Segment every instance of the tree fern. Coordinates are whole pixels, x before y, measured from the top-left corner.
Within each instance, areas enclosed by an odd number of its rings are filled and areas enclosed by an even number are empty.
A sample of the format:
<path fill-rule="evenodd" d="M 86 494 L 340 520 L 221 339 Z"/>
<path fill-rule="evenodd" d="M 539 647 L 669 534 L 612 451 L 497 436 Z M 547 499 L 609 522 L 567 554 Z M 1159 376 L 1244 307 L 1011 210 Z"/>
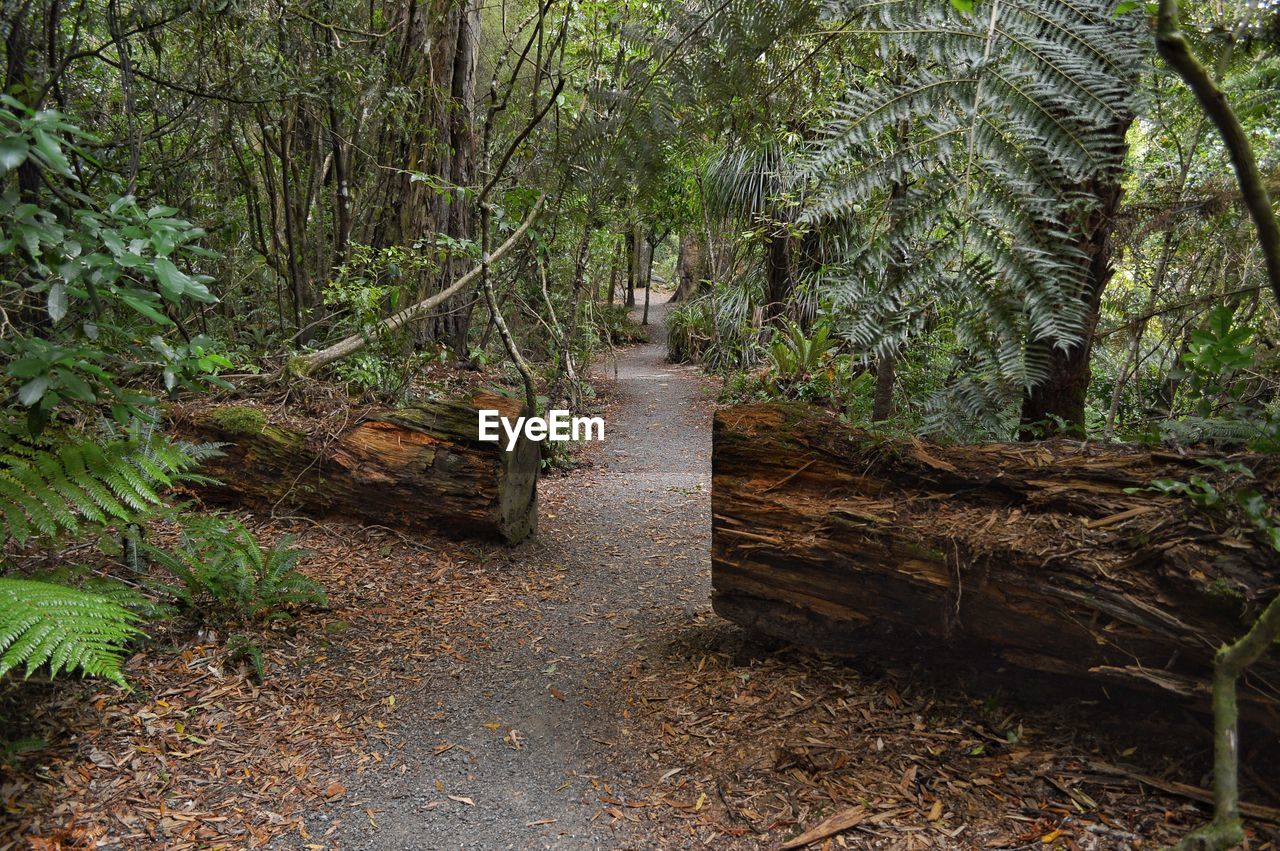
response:
<path fill-rule="evenodd" d="M 901 80 L 850 93 L 811 161 L 821 188 L 804 215 L 809 222 L 849 217 L 897 184 L 902 188 L 882 231 L 830 276 L 835 302 L 847 318 L 846 333 L 854 343 L 877 354 L 889 354 L 923 328 L 936 304 L 948 307 L 959 341 L 970 355 L 955 397 L 970 415 L 987 411 L 1045 377 L 1043 358 L 1027 358 L 1029 340 L 1065 346 L 1080 339 L 1088 321 L 1086 258 L 1076 243 L 1081 222 L 1089 209 L 1088 181 L 1117 172 L 1123 156 L 1123 132 L 1131 117 L 1131 83 L 1142 63 L 1141 22 L 1133 15 L 1116 16 L 1113 0 L 983 0 L 964 13 L 939 0 L 842 0 L 830 8 L 853 29 L 876 35 L 902 70 Z M 879 273 L 892 265 L 901 273 L 887 277 Z"/>
<path fill-rule="evenodd" d="M 78 670 L 86 675 L 107 677 L 122 685 L 121 660 L 126 643 L 141 632 L 134 626 L 137 616 L 104 596 L 48 582 L 0 577 L 0 676 L 23 665 L 27 676 L 45 664 L 52 675 Z"/>

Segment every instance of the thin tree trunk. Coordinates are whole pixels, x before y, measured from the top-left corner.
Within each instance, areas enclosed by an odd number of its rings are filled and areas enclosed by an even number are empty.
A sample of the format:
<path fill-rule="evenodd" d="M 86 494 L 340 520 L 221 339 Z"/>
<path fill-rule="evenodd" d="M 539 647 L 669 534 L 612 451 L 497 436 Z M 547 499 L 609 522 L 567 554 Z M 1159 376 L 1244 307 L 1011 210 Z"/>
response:
<path fill-rule="evenodd" d="M 619 286 L 623 283 L 623 267 L 627 262 L 627 242 L 625 236 L 619 235 L 616 248 L 617 256 L 617 273 L 610 283 L 610 296 L 609 301 L 611 305 L 617 303 Z"/>
<path fill-rule="evenodd" d="M 770 235 L 765 246 L 766 297 L 765 320 L 767 324 L 778 324 L 785 315 L 793 284 L 790 244 L 790 237 L 783 233 Z"/>
<path fill-rule="evenodd" d="M 1183 79 L 1196 97 L 1203 111 L 1219 131 L 1236 173 L 1243 201 L 1255 225 L 1259 247 L 1264 257 L 1268 280 L 1276 300 L 1280 305 L 1280 221 L 1276 217 L 1266 183 L 1259 168 L 1248 136 L 1231 106 L 1206 69 L 1192 54 L 1187 40 L 1180 30 L 1179 11 L 1177 0 L 1160 0 L 1157 21 L 1156 47 L 1161 56 Z"/>
<path fill-rule="evenodd" d="M 872 421 L 877 422 L 883 422 L 888 420 L 894 415 L 894 397 L 897 356 L 892 354 L 880 358 L 876 363 Z"/>
<path fill-rule="evenodd" d="M 587 221 L 584 225 L 576 256 L 574 274 L 571 286 L 569 309 L 564 323 L 562 323 L 560 346 L 561 350 L 555 377 L 552 382 L 550 395 L 552 402 L 556 401 L 565 378 L 573 384 L 577 381 L 573 363 L 573 348 L 578 324 L 577 316 L 586 269 L 590 253 L 590 241 L 595 225 L 589 211 Z M 570 396 L 577 397 L 576 389 L 571 391 Z M 572 405 L 576 407 L 576 398 L 571 398 Z"/>
<path fill-rule="evenodd" d="M 291 183 L 290 179 L 291 163 L 289 147 L 291 133 L 288 128 L 282 127 L 280 137 L 280 158 L 282 199 L 281 208 L 285 238 L 285 245 L 293 305 L 295 328 L 301 332 L 304 326 L 305 299 L 301 277 L 297 262 L 291 198 Z"/>
<path fill-rule="evenodd" d="M 627 263 L 628 269 L 627 280 L 626 307 L 635 307 L 635 294 L 637 271 L 639 259 L 638 242 L 638 226 L 633 225 L 629 229 L 627 236 Z"/>

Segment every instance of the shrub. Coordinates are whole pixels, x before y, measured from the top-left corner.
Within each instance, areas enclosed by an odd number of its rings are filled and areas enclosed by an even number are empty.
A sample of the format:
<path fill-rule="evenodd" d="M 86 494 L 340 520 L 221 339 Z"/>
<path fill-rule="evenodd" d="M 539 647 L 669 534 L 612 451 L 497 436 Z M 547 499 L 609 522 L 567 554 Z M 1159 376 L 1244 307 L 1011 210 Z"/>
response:
<path fill-rule="evenodd" d="M 251 622 L 278 615 L 287 607 L 299 605 L 326 605 L 326 596 L 320 585 L 299 573 L 295 567 L 308 551 L 293 546 L 293 539 L 287 536 L 270 549 L 263 549 L 249 530 L 233 517 L 201 516 L 185 519 L 183 536 L 172 551 L 145 544 L 148 554 L 158 566 L 173 576 L 179 582 L 155 584 L 155 588 L 173 598 L 181 610 L 205 622 Z"/>

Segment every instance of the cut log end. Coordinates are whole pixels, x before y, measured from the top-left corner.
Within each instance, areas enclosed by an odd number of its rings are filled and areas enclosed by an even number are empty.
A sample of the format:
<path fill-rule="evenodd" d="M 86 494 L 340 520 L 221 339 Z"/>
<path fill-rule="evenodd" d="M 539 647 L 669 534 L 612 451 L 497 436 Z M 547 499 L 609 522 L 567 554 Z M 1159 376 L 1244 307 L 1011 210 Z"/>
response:
<path fill-rule="evenodd" d="M 520 404 L 494 394 L 477 394 L 462 401 L 423 401 L 403 408 L 373 412 L 335 434 L 320 436 L 317 429 L 272 423 L 260 409 L 241 405 L 170 411 L 170 419 L 178 433 L 189 438 L 223 444 L 224 456 L 210 461 L 202 471 L 221 483 L 203 489 L 201 494 L 214 501 L 274 511 L 295 511 L 318 516 L 348 516 L 398 529 L 439 532 L 450 536 L 488 538 L 515 545 L 537 531 L 537 479 L 540 462 L 538 444 L 522 437 L 511 451 L 498 443 L 478 440 L 478 409 L 490 408 L 512 417 L 520 415 Z"/>

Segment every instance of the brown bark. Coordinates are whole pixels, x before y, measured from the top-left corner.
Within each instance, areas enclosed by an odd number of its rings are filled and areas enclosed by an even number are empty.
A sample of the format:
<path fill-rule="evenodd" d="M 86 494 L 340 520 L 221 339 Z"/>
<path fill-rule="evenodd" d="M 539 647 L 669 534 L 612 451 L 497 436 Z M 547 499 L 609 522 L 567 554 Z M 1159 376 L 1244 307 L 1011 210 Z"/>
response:
<path fill-rule="evenodd" d="M 895 407 L 894 402 L 894 397 L 896 374 L 896 355 L 889 355 L 878 359 L 875 366 L 875 381 L 872 418 L 873 422 L 881 422 L 889 420 L 893 415 Z"/>
<path fill-rule="evenodd" d="M 785 315 L 793 287 L 793 279 L 791 237 L 784 232 L 768 236 L 765 246 L 765 271 L 767 290 L 766 294 L 765 319 L 768 324 L 777 324 Z"/>
<path fill-rule="evenodd" d="M 625 303 L 626 307 L 635 307 L 635 290 L 637 285 L 638 269 L 640 260 L 639 231 L 639 226 L 631 226 L 627 235 L 627 261 L 628 265 L 627 278 L 627 286 Z"/>
<path fill-rule="evenodd" d="M 475 0 L 430 0 L 426 2 L 400 0 L 394 18 L 399 38 L 389 56 L 392 86 L 418 93 L 418 103 L 387 121 L 378 145 L 379 179 L 364 219 L 371 223 L 365 240 L 375 247 L 405 245 L 438 233 L 460 240 L 472 239 L 474 219 L 472 208 L 456 191 L 441 192 L 426 182 L 414 179 L 415 173 L 436 176 L 440 185 L 466 187 L 471 185 L 478 138 L 474 128 L 476 60 L 480 33 L 479 3 Z M 421 330 L 448 340 L 455 349 L 464 346 L 475 294 L 465 293 L 441 306 L 437 319 Z M 413 300 L 418 301 L 447 287 L 468 263 L 462 258 L 447 260 L 439 277 L 419 280 Z"/>
<path fill-rule="evenodd" d="M 343 515 L 406 530 L 440 532 L 453 536 L 498 539 L 514 545 L 536 531 L 536 483 L 540 461 L 538 444 L 522 438 L 511 452 L 505 451 L 505 437 L 500 444 L 479 441 L 477 408 L 494 408 L 513 419 L 521 414 L 521 405 L 505 397 L 481 393 L 462 402 L 422 402 L 406 408 L 371 413 L 333 435 L 314 434 L 322 424 L 270 423 L 258 409 L 236 406 L 170 411 L 175 432 L 189 438 L 223 443 L 224 456 L 210 461 L 200 470 L 223 484 L 202 489 L 202 495 L 214 501 L 273 510 L 299 511 L 318 516 Z"/>
<path fill-rule="evenodd" d="M 1276 590 L 1280 556 L 1243 530 L 1199 512 L 1185 498 L 1125 489 L 1146 487 L 1153 479 L 1209 475 L 1197 455 L 1092 445 L 1063 440 L 1033 445 L 1007 444 L 949 447 L 883 439 L 854 429 L 823 410 L 792 403 L 724 408 L 716 415 L 713 450 L 713 603 L 719 614 L 760 632 L 837 654 L 994 669 L 998 664 L 1019 670 L 1001 682 L 1011 688 L 1044 684 L 1044 676 L 1067 677 L 1085 693 L 1118 688 L 1161 695 L 1207 710 L 1214 650 L 1244 632 Z M 1280 728 L 1276 699 L 1264 684 L 1280 679 L 1280 658 L 1274 653 L 1251 669 L 1257 678 L 1241 692 L 1254 717 Z M 1280 462 L 1273 458 L 1247 457 L 1269 499 L 1280 497 Z"/>
<path fill-rule="evenodd" d="M 700 288 L 701 282 L 707 276 L 706 263 L 706 247 L 696 229 L 688 228 L 681 235 L 677 263 L 677 287 L 670 299 L 671 302 L 680 302 L 695 296 Z"/>

